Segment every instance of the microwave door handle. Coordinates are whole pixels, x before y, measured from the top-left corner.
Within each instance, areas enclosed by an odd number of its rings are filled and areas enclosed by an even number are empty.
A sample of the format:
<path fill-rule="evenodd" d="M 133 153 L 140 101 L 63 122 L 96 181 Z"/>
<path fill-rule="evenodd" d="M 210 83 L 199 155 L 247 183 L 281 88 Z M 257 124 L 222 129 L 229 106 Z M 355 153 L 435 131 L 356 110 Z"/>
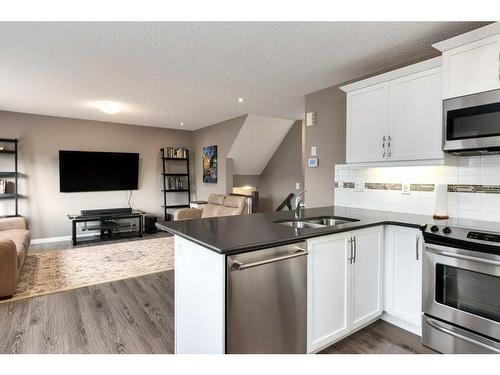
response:
<path fill-rule="evenodd" d="M 500 266 L 500 262 L 493 260 L 471 256 L 449 252 L 437 249 L 431 246 L 426 246 L 427 251 L 440 255 L 444 256 L 458 259 L 463 260 L 490 265 L 496 266 Z"/>

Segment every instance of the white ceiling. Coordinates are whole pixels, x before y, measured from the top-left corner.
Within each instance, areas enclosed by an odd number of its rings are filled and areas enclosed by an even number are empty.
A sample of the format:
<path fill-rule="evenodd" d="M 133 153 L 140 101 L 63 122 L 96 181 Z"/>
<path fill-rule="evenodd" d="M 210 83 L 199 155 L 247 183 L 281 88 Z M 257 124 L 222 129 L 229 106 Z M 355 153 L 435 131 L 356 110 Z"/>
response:
<path fill-rule="evenodd" d="M 294 23 L 148 23 L 0 23 L 0 109 L 14 111 L 172 128 L 196 129 L 247 113 L 252 113 L 297 120 L 303 116 L 304 94 L 413 60 L 437 55 L 431 44 L 478 27 L 485 23 L 435 22 L 385 23 L 367 22 Z M 127 110 L 115 115 L 105 114 L 88 105 L 94 100 L 114 100 L 124 104 Z M 246 98 L 243 104 L 236 103 L 239 97 Z"/>

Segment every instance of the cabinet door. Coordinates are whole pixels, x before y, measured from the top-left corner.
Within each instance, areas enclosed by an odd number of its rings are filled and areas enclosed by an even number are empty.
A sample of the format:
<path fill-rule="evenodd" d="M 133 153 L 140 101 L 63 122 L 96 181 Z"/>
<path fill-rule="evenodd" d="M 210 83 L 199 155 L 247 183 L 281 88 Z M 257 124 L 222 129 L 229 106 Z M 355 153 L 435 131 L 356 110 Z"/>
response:
<path fill-rule="evenodd" d="M 319 350 L 347 333 L 349 329 L 348 306 L 350 267 L 348 259 L 350 255 L 349 232 L 337 235 L 315 238 L 308 241 L 307 303 L 308 307 L 307 318 L 307 349 L 309 353 Z"/>
<path fill-rule="evenodd" d="M 382 261 L 383 230 L 382 226 L 369 229 L 351 232 L 354 238 L 354 254 L 352 266 L 352 296 L 351 329 L 355 329 L 382 314 L 382 281 L 381 277 Z"/>
<path fill-rule="evenodd" d="M 361 162 L 380 161 L 386 159 L 386 153 L 383 144 L 383 137 L 388 136 L 388 82 L 380 84 L 347 93 L 347 133 L 346 156 L 347 162 Z"/>
<path fill-rule="evenodd" d="M 389 109 L 389 134 L 391 138 L 388 152 L 389 160 L 410 160 L 443 158 L 442 145 L 442 94 L 441 67 L 420 72 L 391 81 L 389 91 L 390 104 Z"/>
<path fill-rule="evenodd" d="M 500 40 L 500 35 L 496 35 L 444 52 L 443 55 L 443 97 L 448 98 L 457 97 L 500 88 L 499 66 Z"/>
<path fill-rule="evenodd" d="M 385 310 L 391 315 L 415 326 L 420 328 L 421 322 L 421 298 L 422 272 L 421 249 L 421 232 L 416 229 L 412 229 L 390 226 L 388 226 L 386 232 L 386 246 L 385 281 L 386 285 L 385 292 Z"/>

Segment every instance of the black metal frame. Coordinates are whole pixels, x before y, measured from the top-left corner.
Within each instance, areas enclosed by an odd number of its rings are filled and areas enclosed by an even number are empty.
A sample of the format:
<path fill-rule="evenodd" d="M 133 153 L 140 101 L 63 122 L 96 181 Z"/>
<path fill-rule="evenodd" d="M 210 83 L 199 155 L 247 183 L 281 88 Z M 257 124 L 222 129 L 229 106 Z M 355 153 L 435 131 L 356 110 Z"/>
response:
<path fill-rule="evenodd" d="M 186 150 L 186 158 L 182 158 L 168 157 L 165 156 L 165 149 L 161 148 L 162 171 L 163 185 L 164 205 L 162 206 L 164 209 L 164 217 L 165 221 L 169 221 L 170 215 L 168 212 L 169 209 L 184 208 L 189 208 L 191 199 L 190 186 L 190 175 L 189 156 L 189 152 L 190 151 Z M 166 178 L 171 176 L 186 177 L 187 179 L 187 188 L 179 189 L 167 189 Z M 178 192 L 188 193 L 188 200 L 187 204 L 175 205 L 167 205 L 167 193 L 180 193 Z M 166 173 L 166 161 L 186 161 L 186 173 Z"/>
<path fill-rule="evenodd" d="M 0 172 L 0 177 L 14 177 L 14 193 L 6 194 L 0 197 L 2 199 L 15 199 L 15 215 L 8 215 L 8 217 L 15 217 L 19 216 L 19 206 L 18 201 L 19 197 L 18 188 L 18 179 L 19 175 L 18 170 L 18 139 L 10 139 L 0 138 L 0 143 L 14 143 L 14 150 L 0 150 L 0 154 L 14 154 L 15 162 L 15 170 L 12 172 Z"/>
<path fill-rule="evenodd" d="M 111 215 L 113 214 L 84 216 L 74 216 L 68 215 L 68 216 L 72 222 L 72 240 L 73 246 L 83 243 L 94 242 L 97 240 L 86 240 L 78 241 L 77 230 L 77 223 L 99 222 L 99 227 L 94 230 L 100 230 L 100 234 L 97 241 L 103 241 L 116 239 L 118 237 L 122 238 L 135 237 L 143 237 L 143 229 L 144 213 L 140 212 L 134 212 L 130 214 L 119 214 Z M 112 231 L 113 227 L 106 228 L 105 226 L 107 221 L 114 220 L 118 220 L 120 219 L 138 219 L 139 223 L 138 228 L 123 232 L 113 235 L 106 231 Z"/>

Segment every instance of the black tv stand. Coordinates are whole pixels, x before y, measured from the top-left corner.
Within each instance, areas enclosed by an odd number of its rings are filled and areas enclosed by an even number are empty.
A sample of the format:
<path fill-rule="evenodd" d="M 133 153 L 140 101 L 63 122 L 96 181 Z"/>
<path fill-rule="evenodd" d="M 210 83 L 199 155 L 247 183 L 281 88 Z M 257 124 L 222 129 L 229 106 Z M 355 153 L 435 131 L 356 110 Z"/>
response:
<path fill-rule="evenodd" d="M 114 209 L 110 210 L 82 210 L 82 214 L 76 215 L 67 215 L 72 222 L 72 238 L 73 246 L 83 243 L 111 240 L 122 238 L 138 237 L 142 237 L 143 233 L 143 220 L 144 212 L 130 209 Z M 79 224 L 83 224 L 81 227 L 81 232 L 87 232 L 84 234 L 78 235 Z"/>

